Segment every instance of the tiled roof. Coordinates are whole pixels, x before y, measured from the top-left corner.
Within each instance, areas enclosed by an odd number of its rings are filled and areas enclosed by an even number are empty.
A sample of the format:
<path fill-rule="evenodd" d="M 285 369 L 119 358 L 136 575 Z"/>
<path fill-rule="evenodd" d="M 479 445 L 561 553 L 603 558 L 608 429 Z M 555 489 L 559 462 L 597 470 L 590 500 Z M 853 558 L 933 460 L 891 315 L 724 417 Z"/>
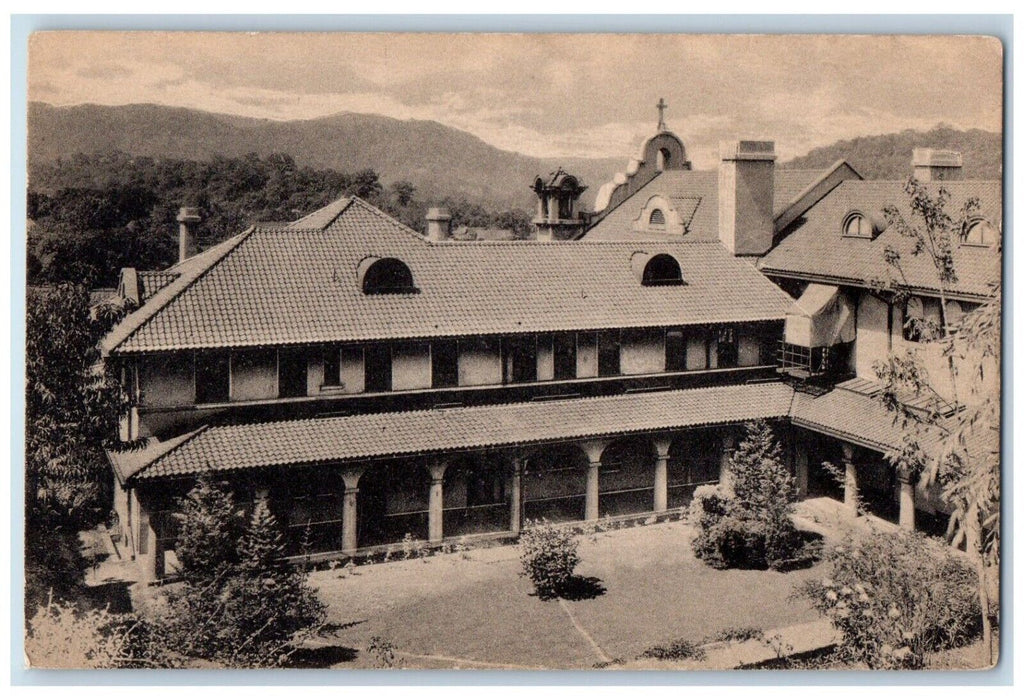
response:
<path fill-rule="evenodd" d="M 926 254 L 911 255 L 911 239 L 901 236 L 891 225 L 873 240 L 844 237 L 841 229 L 849 212 L 857 211 L 869 217 L 879 216 L 886 205 L 896 205 L 912 225 L 909 199 L 904 191 L 902 182 L 846 180 L 805 213 L 782 241 L 759 262 L 759 268 L 768 274 L 791 275 L 833 283 L 869 284 L 872 279 L 888 279 L 892 273 L 885 262 L 884 251 L 888 245 L 900 251 L 902 264 L 909 285 L 922 291 L 938 290 L 937 274 Z M 953 252 L 959 281 L 954 290 L 968 296 L 987 296 L 989 281 L 998 278 L 1000 257 L 994 248 L 958 245 Z M 977 197 L 981 203 L 980 215 L 1001 227 L 1001 186 L 999 182 L 977 181 L 948 181 L 941 183 L 952 195 L 946 210 L 955 216 L 967 199 Z"/>
<path fill-rule="evenodd" d="M 818 431 L 883 452 L 901 446 L 903 431 L 894 420 L 895 414 L 888 411 L 880 402 L 875 392 L 861 380 L 852 380 L 849 386 L 839 385 L 828 393 L 818 396 L 796 392 L 793 400 L 791 418 L 794 425 Z M 926 449 L 934 443 L 933 439 L 922 445 Z"/>
<path fill-rule="evenodd" d="M 140 271 L 137 273 L 139 285 L 140 301 L 144 303 L 154 296 L 157 292 L 178 277 L 178 273 L 167 271 Z"/>
<path fill-rule="evenodd" d="M 119 481 L 123 483 L 147 466 L 188 440 L 206 428 L 204 427 L 167 440 L 161 441 L 151 437 L 145 439 L 144 444 L 134 449 L 119 451 L 108 450 L 107 455 L 113 469 Z"/>
<path fill-rule="evenodd" d="M 585 234 L 585 241 L 610 240 L 674 240 L 678 235 L 635 231 L 633 225 L 652 196 L 659 195 L 671 201 L 687 227 L 686 239 L 718 240 L 718 172 L 714 171 L 669 170 L 661 173 L 614 209 Z M 777 213 L 792 201 L 794 197 L 821 175 L 821 171 L 776 169 L 775 174 L 774 208 Z"/>
<path fill-rule="evenodd" d="M 140 352 L 198 348 L 356 341 L 384 339 L 782 320 L 791 299 L 748 263 L 730 255 L 717 240 L 652 243 L 530 242 L 431 242 L 356 198 L 323 228 L 255 228 L 171 269 L 182 274 L 114 329 L 103 343 L 106 352 Z M 368 256 L 397 257 L 410 267 L 418 294 L 364 295 L 358 279 L 359 266 Z M 671 254 L 679 260 L 686 285 L 642 287 L 630 261 L 636 252 Z"/>
<path fill-rule="evenodd" d="M 785 383 L 765 383 L 551 401 L 346 416 L 235 425 L 213 426 L 189 434 L 151 459 L 143 469 L 133 465 L 136 478 L 143 479 L 187 475 L 210 469 L 217 471 L 330 462 L 467 449 L 477 449 L 741 422 L 756 419 L 788 416 L 794 391 Z"/>

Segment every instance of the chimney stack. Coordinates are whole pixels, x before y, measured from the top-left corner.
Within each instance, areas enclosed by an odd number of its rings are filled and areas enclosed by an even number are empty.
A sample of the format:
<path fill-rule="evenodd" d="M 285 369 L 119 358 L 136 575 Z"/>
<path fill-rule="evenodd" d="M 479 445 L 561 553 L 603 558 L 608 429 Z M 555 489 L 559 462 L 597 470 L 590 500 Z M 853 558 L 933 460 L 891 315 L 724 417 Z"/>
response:
<path fill-rule="evenodd" d="M 764 254 L 771 248 L 774 234 L 774 173 L 776 156 L 773 141 L 729 141 L 720 143 L 721 162 L 718 170 L 719 198 L 719 237 L 726 248 L 736 256 L 754 256 Z"/>
<path fill-rule="evenodd" d="M 953 180 L 958 180 L 962 178 L 963 157 L 961 153 L 957 151 L 927 148 L 915 148 L 912 155 L 913 175 L 918 181 L 925 182 Z"/>
<path fill-rule="evenodd" d="M 197 223 L 201 220 L 199 213 L 199 209 L 195 207 L 181 207 L 176 219 L 179 224 L 179 263 L 190 257 L 195 253 L 193 236 L 189 225 Z"/>
<path fill-rule="evenodd" d="M 450 228 L 451 216 L 446 208 L 431 207 L 428 211 L 426 216 L 427 224 L 427 239 L 433 241 L 441 241 L 450 238 Z"/>

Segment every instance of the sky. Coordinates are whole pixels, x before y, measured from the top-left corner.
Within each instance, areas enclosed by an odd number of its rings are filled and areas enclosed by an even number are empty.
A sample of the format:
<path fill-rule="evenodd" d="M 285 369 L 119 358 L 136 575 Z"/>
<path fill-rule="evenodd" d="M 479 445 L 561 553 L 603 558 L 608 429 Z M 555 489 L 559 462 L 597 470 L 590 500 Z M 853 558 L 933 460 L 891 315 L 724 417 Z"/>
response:
<path fill-rule="evenodd" d="M 656 102 L 665 98 L 667 126 L 683 140 L 695 167 L 713 167 L 721 140 L 746 138 L 774 140 L 781 160 L 842 139 L 912 129 L 927 130 L 939 124 L 1002 131 L 1002 47 L 997 40 L 985 37 L 696 35 L 356 34 L 93 32 L 43 32 L 30 38 L 29 99 L 57 105 L 153 103 L 276 120 L 307 119 L 343 112 L 373 113 L 401 119 L 426 119 L 464 130 L 499 148 L 540 157 L 631 157 L 657 124 Z"/>

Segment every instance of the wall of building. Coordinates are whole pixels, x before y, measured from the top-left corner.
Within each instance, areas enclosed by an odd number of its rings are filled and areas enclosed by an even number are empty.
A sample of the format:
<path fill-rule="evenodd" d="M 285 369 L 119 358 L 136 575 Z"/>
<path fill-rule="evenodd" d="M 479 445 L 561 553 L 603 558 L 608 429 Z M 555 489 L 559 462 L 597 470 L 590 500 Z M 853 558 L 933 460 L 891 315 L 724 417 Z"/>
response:
<path fill-rule="evenodd" d="M 277 397 L 277 358 L 275 350 L 260 350 L 232 353 L 231 362 L 231 399 L 239 401 L 269 399 Z"/>
<path fill-rule="evenodd" d="M 469 340 L 459 341 L 459 360 L 458 373 L 460 386 L 473 386 L 497 384 L 502 384 L 502 372 L 500 350 L 500 343 L 495 339 Z"/>
<path fill-rule="evenodd" d="M 644 329 L 623 332 L 620 353 L 620 370 L 623 375 L 656 373 L 665 371 L 665 350 L 664 331 L 660 329 Z"/>
<path fill-rule="evenodd" d="M 392 347 L 392 388 L 396 391 L 429 388 L 432 382 L 432 373 L 430 349 L 430 344 L 422 343 L 395 343 Z"/>
<path fill-rule="evenodd" d="M 885 360 L 889 353 L 889 306 L 885 302 L 871 294 L 865 292 L 860 295 L 857 306 L 856 340 L 854 348 L 856 376 L 873 379 L 877 377 L 872 369 L 874 364 Z"/>
<path fill-rule="evenodd" d="M 707 366 L 707 356 L 706 341 L 704 337 L 700 335 L 692 335 L 687 338 L 686 359 L 686 370 L 694 370 L 705 369 Z"/>
<path fill-rule="evenodd" d="M 742 367 L 757 366 L 760 362 L 760 356 L 761 340 L 759 336 L 750 334 L 740 334 L 738 338 L 737 349 L 738 361 L 738 365 Z"/>
<path fill-rule="evenodd" d="M 142 405 L 149 407 L 166 407 L 185 406 L 195 402 L 193 357 L 191 353 L 169 353 L 144 357 L 139 360 L 139 380 L 142 393 Z"/>

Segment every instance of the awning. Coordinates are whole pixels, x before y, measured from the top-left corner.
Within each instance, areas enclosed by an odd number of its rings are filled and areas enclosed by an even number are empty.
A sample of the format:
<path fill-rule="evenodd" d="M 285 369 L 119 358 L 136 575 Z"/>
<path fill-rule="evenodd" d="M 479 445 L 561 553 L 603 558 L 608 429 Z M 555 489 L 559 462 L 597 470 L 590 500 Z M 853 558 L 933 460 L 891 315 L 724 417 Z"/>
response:
<path fill-rule="evenodd" d="M 790 344 L 808 348 L 825 347 L 851 342 L 855 339 L 855 328 L 854 313 L 847 298 L 837 287 L 828 285 L 810 284 L 800 298 L 796 300 L 786 312 L 785 327 L 785 341 Z"/>

